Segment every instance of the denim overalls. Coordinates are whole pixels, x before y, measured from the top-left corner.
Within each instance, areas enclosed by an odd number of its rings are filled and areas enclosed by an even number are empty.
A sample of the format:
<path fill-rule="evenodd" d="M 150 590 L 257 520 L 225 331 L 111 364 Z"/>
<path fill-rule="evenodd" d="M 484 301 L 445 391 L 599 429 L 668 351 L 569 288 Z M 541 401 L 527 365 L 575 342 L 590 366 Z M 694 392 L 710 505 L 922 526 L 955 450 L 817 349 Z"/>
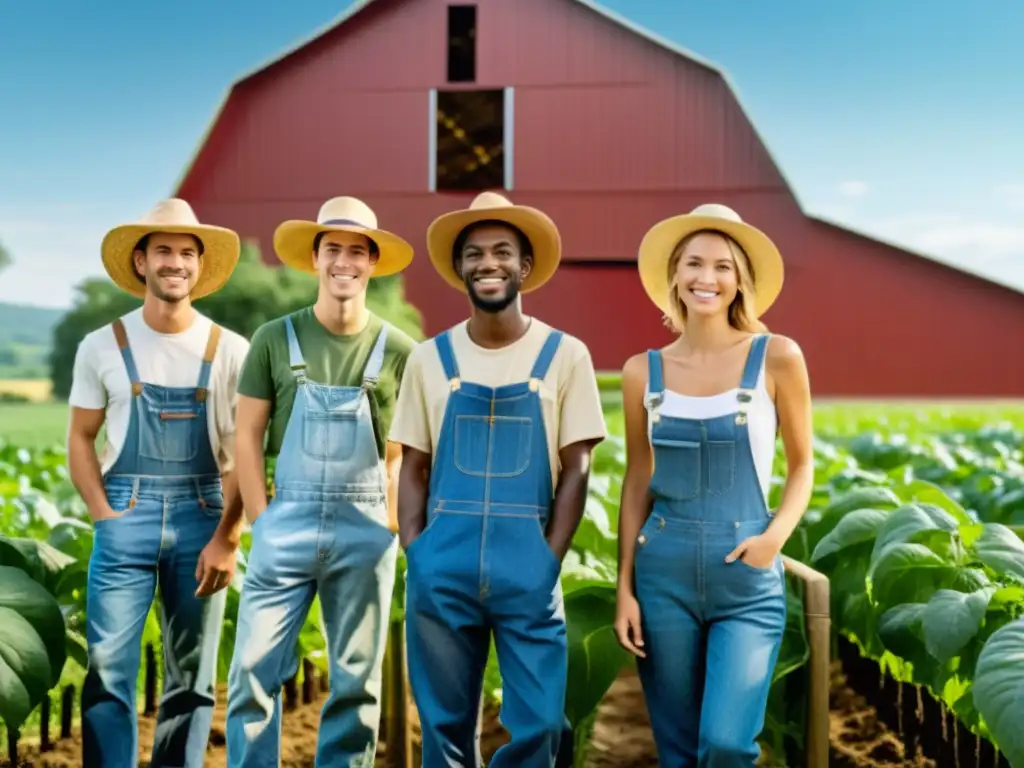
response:
<path fill-rule="evenodd" d="M 747 426 L 747 412 L 766 351 L 768 335 L 758 335 L 751 344 L 737 397 L 738 407 L 732 414 L 701 420 L 661 416 L 658 409 L 664 395 L 661 353 L 648 351 L 649 383 L 646 404 L 651 425 L 654 466 L 649 488 L 654 509 L 638 534 L 635 563 L 635 593 L 640 604 L 646 657 L 637 661 L 661 765 L 665 768 L 753 766 L 760 752 L 756 740 L 762 729 L 769 690 L 786 620 L 785 582 L 781 557 L 764 570 L 738 560 L 727 564 L 724 559 L 743 539 L 763 533 L 771 520 L 753 461 Z"/>
<path fill-rule="evenodd" d="M 111 325 L 132 386 L 132 401 L 129 424 L 121 452 L 104 479 L 107 500 L 118 516 L 96 522 L 87 580 L 87 639 L 90 660 L 82 694 L 83 768 L 133 768 L 138 765 L 136 690 L 144 625 L 159 582 L 165 675 L 151 761 L 154 768 L 203 768 L 213 712 L 215 669 L 226 598 L 224 589 L 207 598 L 195 598 L 197 558 L 218 527 L 223 510 L 221 477 L 211 446 L 207 416 L 207 397 L 212 363 L 220 336 L 220 327 L 212 326 L 196 387 L 167 387 L 141 382 L 121 319 Z"/>
<path fill-rule="evenodd" d="M 565 723 L 564 706 L 567 666 L 567 643 L 560 581 L 560 563 L 545 539 L 545 530 L 554 497 L 540 388 L 563 335 L 551 331 L 526 381 L 492 388 L 461 380 L 447 330 L 434 340 L 451 390 L 447 403 L 430 478 L 427 525 L 407 549 L 407 646 L 410 683 L 422 726 L 423 767 L 477 768 L 482 762 L 476 732 L 483 675 L 493 631 L 503 682 L 502 720 L 512 739 L 493 756 L 491 768 L 547 768 L 554 764 Z"/>
<path fill-rule="evenodd" d="M 238 612 L 235 649 L 230 670 L 227 722 L 227 765 L 277 768 L 280 759 L 281 687 L 297 670 L 296 641 L 318 591 L 327 644 L 331 694 L 322 709 L 316 758 L 317 768 L 366 766 L 372 768 L 378 740 L 383 664 L 397 556 L 397 537 L 388 527 L 385 466 L 378 453 L 368 392 L 376 384 L 383 364 L 388 327 L 385 322 L 364 369 L 362 386 L 329 386 L 309 381 L 291 317 L 285 317 L 291 364 L 299 385 L 276 465 L 274 498 L 252 526 L 252 545 Z"/>

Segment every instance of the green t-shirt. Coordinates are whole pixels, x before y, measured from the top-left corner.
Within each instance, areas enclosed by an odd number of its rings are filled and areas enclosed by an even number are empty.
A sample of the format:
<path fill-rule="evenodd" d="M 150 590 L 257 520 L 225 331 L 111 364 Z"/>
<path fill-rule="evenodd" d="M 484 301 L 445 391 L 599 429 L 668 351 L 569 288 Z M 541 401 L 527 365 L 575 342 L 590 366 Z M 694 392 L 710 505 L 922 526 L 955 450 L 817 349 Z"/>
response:
<path fill-rule="evenodd" d="M 240 377 L 238 391 L 240 395 L 272 401 L 272 407 L 266 447 L 266 456 L 276 456 L 280 450 L 298 386 L 290 365 L 285 317 L 264 323 L 254 334 Z M 350 335 L 336 335 L 327 330 L 315 317 L 311 306 L 290 314 L 306 367 L 306 376 L 310 381 L 335 386 L 361 386 L 364 370 L 383 323 L 382 319 L 371 313 L 369 322 L 361 332 Z M 379 454 L 383 459 L 386 442 L 406 361 L 416 342 L 394 326 L 389 325 L 383 365 L 379 380 L 369 395 Z"/>

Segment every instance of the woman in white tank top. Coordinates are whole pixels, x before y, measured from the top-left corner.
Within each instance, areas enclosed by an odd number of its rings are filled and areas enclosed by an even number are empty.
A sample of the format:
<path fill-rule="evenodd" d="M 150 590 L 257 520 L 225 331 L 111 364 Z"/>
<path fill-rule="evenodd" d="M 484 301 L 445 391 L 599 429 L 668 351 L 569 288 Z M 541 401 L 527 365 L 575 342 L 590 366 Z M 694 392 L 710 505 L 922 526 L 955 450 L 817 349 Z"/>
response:
<path fill-rule="evenodd" d="M 753 766 L 760 754 L 756 739 L 762 729 L 770 684 L 786 621 L 786 591 L 780 551 L 807 508 L 813 485 L 811 401 L 806 366 L 798 345 L 784 336 L 769 336 L 758 319 L 776 299 L 782 286 L 783 260 L 770 240 L 725 206 L 707 205 L 655 225 L 643 239 L 638 264 L 645 290 L 680 335 L 670 346 L 631 357 L 622 372 L 628 458 L 619 521 L 620 558 L 616 630 L 620 643 L 636 656 L 661 766 Z M 778 510 L 773 515 L 767 505 L 777 433 L 782 435 L 788 476 Z"/>

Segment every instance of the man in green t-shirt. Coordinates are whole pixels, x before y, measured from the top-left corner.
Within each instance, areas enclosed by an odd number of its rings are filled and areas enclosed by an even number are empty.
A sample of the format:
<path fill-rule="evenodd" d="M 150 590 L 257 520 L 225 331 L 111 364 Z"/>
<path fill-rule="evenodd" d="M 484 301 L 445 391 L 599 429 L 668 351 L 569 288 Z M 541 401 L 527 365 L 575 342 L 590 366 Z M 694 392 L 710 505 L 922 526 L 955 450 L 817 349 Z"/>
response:
<path fill-rule="evenodd" d="M 322 205 L 317 221 L 286 221 L 275 231 L 274 249 L 284 264 L 320 276 L 316 304 L 261 326 L 255 333 L 238 383 L 237 469 L 244 505 L 252 523 L 252 541 L 236 626 L 236 643 L 229 676 L 226 755 L 231 768 L 276 762 L 280 753 L 280 689 L 297 668 L 296 639 L 318 592 L 326 634 L 331 693 L 322 711 L 316 764 L 373 765 L 380 717 L 381 674 L 397 558 L 396 492 L 401 449 L 386 440 L 406 360 L 416 342 L 369 311 L 365 302 L 368 279 L 402 272 L 414 256 L 410 244 L 379 228 L 371 208 L 355 198 L 339 197 Z M 265 455 L 277 455 L 273 499 L 267 502 Z"/>

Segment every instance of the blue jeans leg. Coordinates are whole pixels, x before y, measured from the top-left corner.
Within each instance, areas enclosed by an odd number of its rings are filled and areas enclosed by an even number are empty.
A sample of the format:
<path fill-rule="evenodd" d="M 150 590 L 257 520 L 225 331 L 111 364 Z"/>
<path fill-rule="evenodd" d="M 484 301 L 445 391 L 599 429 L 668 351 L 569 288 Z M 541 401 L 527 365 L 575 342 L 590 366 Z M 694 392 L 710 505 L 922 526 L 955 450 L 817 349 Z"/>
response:
<path fill-rule="evenodd" d="M 481 766 L 482 758 L 476 732 L 484 674 L 490 648 L 490 633 L 475 599 L 465 593 L 456 579 L 436 580 L 427 574 L 418 573 L 416 550 L 412 547 L 407 551 L 408 575 L 406 595 L 407 649 L 410 684 L 422 727 L 422 765 L 434 768 L 463 768 Z"/>
<path fill-rule="evenodd" d="M 687 609 L 672 601 L 671 594 L 647 589 L 642 602 L 642 631 L 647 657 L 637 659 L 637 667 L 650 719 L 660 765 L 669 768 L 686 768 L 697 765 L 702 693 L 704 689 L 704 647 L 701 624 Z"/>
<path fill-rule="evenodd" d="M 281 690 L 283 683 L 297 671 L 296 643 L 315 595 L 315 587 L 302 554 L 305 549 L 302 535 L 294 535 L 291 541 L 274 540 L 272 520 L 264 516 L 280 511 L 284 521 L 289 513 L 276 500 L 257 520 L 254 526 L 250 557 L 238 609 L 236 625 L 236 640 L 229 673 L 227 720 L 227 760 L 230 768 L 277 768 L 280 760 Z"/>
<path fill-rule="evenodd" d="M 156 587 L 162 503 L 142 499 L 120 517 L 99 521 L 94 528 L 94 541 L 87 579 L 87 607 L 86 634 L 89 651 L 89 665 L 83 686 L 81 706 L 82 711 L 83 763 L 84 768 L 136 768 L 138 761 L 136 690 L 141 654 L 141 639 Z M 111 499 L 116 509 L 123 506 Z"/>
<path fill-rule="evenodd" d="M 175 546 L 164 551 L 159 568 L 160 589 L 164 611 L 162 615 L 164 670 L 164 682 L 154 739 L 153 766 L 204 767 L 215 701 L 215 679 L 220 637 L 226 604 L 226 589 L 205 598 L 196 597 L 196 570 L 200 553 L 215 533 L 220 520 L 191 499 L 171 504 L 168 517 L 168 527 L 172 528 L 176 541 Z"/>
<path fill-rule="evenodd" d="M 377 505 L 348 498 L 337 498 L 334 518 L 337 534 L 333 539 L 333 552 L 318 582 L 319 594 L 328 649 L 330 695 L 322 708 L 316 762 L 317 768 L 349 768 L 362 763 L 368 768 L 374 765 L 381 714 L 382 668 L 388 633 L 397 556 L 397 536 L 373 518 L 387 520 L 383 500 Z"/>
<path fill-rule="evenodd" d="M 706 678 L 707 682 L 701 711 L 699 764 L 711 768 L 749 768 L 754 765 L 761 752 L 756 740 L 763 728 L 767 700 L 784 627 L 784 603 L 765 602 L 763 606 L 746 610 L 735 617 L 712 623 L 708 634 Z"/>

